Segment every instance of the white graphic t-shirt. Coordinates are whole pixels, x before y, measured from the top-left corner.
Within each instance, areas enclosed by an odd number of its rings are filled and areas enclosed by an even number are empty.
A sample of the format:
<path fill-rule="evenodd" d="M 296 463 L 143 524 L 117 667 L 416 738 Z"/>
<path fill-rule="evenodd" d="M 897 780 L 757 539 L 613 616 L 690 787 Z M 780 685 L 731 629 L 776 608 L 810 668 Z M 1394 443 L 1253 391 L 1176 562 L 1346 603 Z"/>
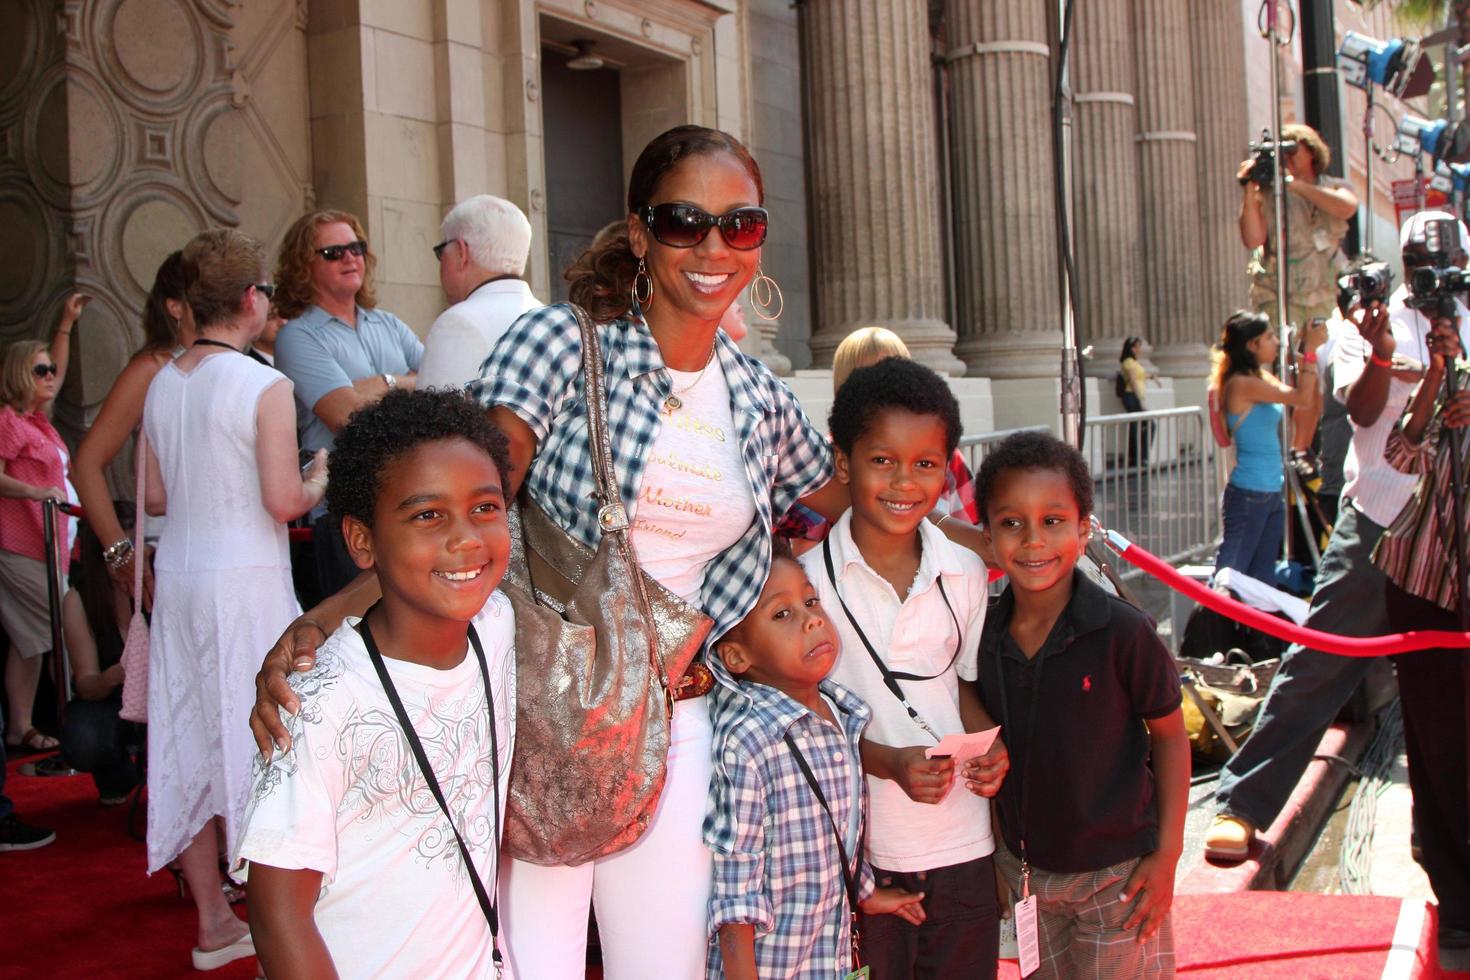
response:
<path fill-rule="evenodd" d="M 630 516 L 632 522 L 631 539 L 639 563 L 647 574 L 689 603 L 698 606 L 706 564 L 740 539 L 756 515 L 756 509 L 731 411 L 728 385 L 716 359 L 702 372 L 669 371 L 677 407 L 666 401 L 660 431 L 649 449 L 639 493 Z"/>
<path fill-rule="evenodd" d="M 453 834 L 420 771 L 351 617 L 321 648 L 314 669 L 289 679 L 302 704 L 297 716 L 283 715 L 294 744 L 266 765 L 258 759 L 237 859 L 288 869 L 311 869 L 323 872 L 323 887 L 315 908 L 315 921 L 341 977 L 493 977 L 490 933 Z M 483 681 L 472 646 L 460 664 L 446 671 L 386 658 L 385 663 L 489 895 L 494 896 L 499 833 L 494 823 L 490 734 Z M 497 591 L 474 621 L 485 652 L 495 704 L 502 820 L 513 748 L 515 690 L 513 610 Z"/>

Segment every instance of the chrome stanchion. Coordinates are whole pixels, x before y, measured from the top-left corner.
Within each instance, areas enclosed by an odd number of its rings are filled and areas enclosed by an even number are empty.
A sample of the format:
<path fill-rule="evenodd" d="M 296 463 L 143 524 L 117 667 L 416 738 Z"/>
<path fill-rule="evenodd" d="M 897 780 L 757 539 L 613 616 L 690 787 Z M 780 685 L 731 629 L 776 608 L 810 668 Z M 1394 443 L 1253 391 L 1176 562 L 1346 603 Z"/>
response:
<path fill-rule="evenodd" d="M 58 534 L 59 517 L 63 514 L 73 515 L 81 512 L 69 504 L 48 498 L 42 502 L 43 544 L 46 560 L 47 590 L 52 642 L 52 671 L 56 700 L 56 720 L 58 731 L 62 730 L 70 690 L 69 673 L 63 636 L 62 615 L 61 551 L 65 538 L 65 534 Z M 23 775 L 46 776 L 63 776 L 80 775 L 80 771 L 71 768 L 60 752 L 39 761 L 22 765 L 19 770 Z"/>

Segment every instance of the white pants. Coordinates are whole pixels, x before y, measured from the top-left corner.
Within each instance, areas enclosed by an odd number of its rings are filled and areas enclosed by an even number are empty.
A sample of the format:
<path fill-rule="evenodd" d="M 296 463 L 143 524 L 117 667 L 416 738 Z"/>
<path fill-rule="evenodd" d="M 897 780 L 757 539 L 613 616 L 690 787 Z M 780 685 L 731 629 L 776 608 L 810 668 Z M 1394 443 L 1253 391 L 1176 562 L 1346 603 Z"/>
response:
<path fill-rule="evenodd" d="M 516 860 L 503 861 L 499 884 L 503 948 L 509 976 L 523 980 L 582 980 L 586 975 L 588 904 L 595 906 L 606 980 L 701 980 L 705 975 L 708 906 L 712 883 L 712 859 L 702 835 L 711 775 L 712 730 L 705 697 L 675 703 L 666 781 L 649 830 L 635 845 L 616 854 L 578 866 L 545 867 Z"/>

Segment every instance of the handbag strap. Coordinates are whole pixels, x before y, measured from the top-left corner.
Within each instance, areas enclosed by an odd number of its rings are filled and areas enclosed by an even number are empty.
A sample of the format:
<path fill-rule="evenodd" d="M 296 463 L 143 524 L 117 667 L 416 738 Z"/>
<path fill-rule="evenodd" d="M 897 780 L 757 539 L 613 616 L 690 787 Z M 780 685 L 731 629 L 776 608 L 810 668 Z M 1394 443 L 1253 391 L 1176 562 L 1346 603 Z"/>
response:
<path fill-rule="evenodd" d="M 467 870 L 474 893 L 491 932 L 492 956 L 497 978 L 503 973 L 502 957 L 498 943 L 498 899 L 488 894 L 468 848 L 454 820 L 438 781 L 415 728 L 409 718 L 373 637 L 368 622 L 368 616 L 364 615 L 357 628 L 422 775 L 452 832 Z M 494 697 L 483 647 L 474 627 L 471 623 L 467 628 L 467 635 L 476 655 L 484 687 L 488 713 L 491 749 L 493 809 L 494 824 L 493 828 L 492 853 L 497 853 L 501 823 L 499 756 Z"/>
<path fill-rule="evenodd" d="M 592 464 L 599 502 L 598 524 L 604 535 L 611 534 L 629 569 L 635 599 L 648 636 L 650 667 L 664 689 L 666 717 L 672 718 L 674 678 L 668 676 L 659 649 L 657 631 L 647 588 L 627 534 L 630 522 L 623 503 L 612 456 L 606 414 L 605 368 L 596 327 L 588 313 L 577 304 L 569 304 L 578 324 L 581 337 L 584 390 Z"/>
<path fill-rule="evenodd" d="M 132 594 L 136 611 L 142 611 L 143 594 L 145 530 L 145 502 L 147 459 L 147 438 L 143 427 L 140 423 L 135 437 L 136 449 L 135 471 L 136 488 L 133 537 L 134 541 L 133 555 L 134 579 Z"/>
<path fill-rule="evenodd" d="M 596 327 L 589 315 L 578 304 L 569 304 L 578 324 L 581 337 L 584 390 L 592 465 L 600 507 L 598 517 L 599 527 L 604 534 L 627 530 L 629 522 L 622 500 L 612 456 L 606 414 L 605 368 Z"/>

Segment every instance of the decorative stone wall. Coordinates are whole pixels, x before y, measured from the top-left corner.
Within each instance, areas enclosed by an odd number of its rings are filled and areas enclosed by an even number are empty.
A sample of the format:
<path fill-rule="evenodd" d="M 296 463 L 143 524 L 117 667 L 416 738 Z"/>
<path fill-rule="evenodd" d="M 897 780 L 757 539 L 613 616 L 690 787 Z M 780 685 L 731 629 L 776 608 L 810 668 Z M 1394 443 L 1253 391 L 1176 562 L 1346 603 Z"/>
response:
<path fill-rule="evenodd" d="M 0 44 L 14 44 L 14 57 L 0 51 L 0 220 L 7 229 L 0 264 L 0 331 L 4 337 L 49 336 L 64 296 L 75 288 L 93 295 L 74 336 L 73 362 L 54 414 L 58 427 L 74 444 L 90 422 L 120 369 L 141 341 L 141 312 L 159 262 L 200 230 L 212 226 L 237 226 L 273 246 L 310 196 L 305 104 L 304 7 L 293 0 L 259 0 L 243 5 L 223 0 L 15 0 L 0 5 Z M 112 474 L 115 492 L 131 497 L 130 454 L 123 452 Z"/>

